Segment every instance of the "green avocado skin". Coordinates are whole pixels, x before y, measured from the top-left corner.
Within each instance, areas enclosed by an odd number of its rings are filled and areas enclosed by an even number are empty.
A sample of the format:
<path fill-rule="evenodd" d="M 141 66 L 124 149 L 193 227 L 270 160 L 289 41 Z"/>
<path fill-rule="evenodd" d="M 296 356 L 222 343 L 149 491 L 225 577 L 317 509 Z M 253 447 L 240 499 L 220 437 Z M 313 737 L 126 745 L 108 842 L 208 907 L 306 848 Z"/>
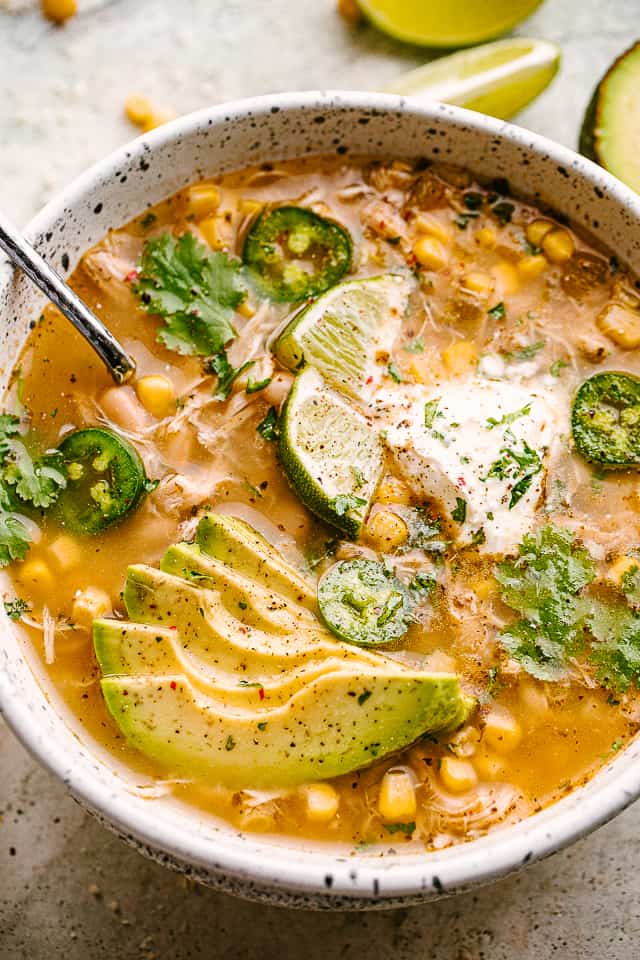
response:
<path fill-rule="evenodd" d="M 638 189 L 638 184 L 632 183 L 633 177 L 628 175 L 622 160 L 618 161 L 614 150 L 614 156 L 606 158 L 601 146 L 600 131 L 607 131 L 610 153 L 611 149 L 613 119 L 609 116 L 613 106 L 607 102 L 611 86 L 620 78 L 629 85 L 629 92 L 635 94 L 638 114 L 640 118 L 640 99 L 637 92 L 640 88 L 640 41 L 637 41 L 613 62 L 597 85 L 586 109 L 580 131 L 578 149 L 583 155 L 597 163 L 634 189 Z M 627 116 L 626 121 L 633 126 L 633 116 Z M 629 136 L 628 126 L 619 135 Z M 640 119 L 636 119 L 636 126 L 640 126 Z"/>
<path fill-rule="evenodd" d="M 207 556 L 194 545 L 179 544 L 169 550 L 160 570 L 142 565 L 131 568 L 124 594 L 130 621 L 101 619 L 94 623 L 94 646 L 103 674 L 101 685 L 107 709 L 130 744 L 169 772 L 235 788 L 248 787 L 287 787 L 348 773 L 411 744 L 423 734 L 452 729 L 464 722 L 476 703 L 461 692 L 458 676 L 411 669 L 388 657 L 335 640 L 309 608 L 274 593 L 242 572 L 255 569 L 256 557 L 235 546 L 226 556 L 235 566 Z M 265 561 L 265 542 L 258 542 L 257 555 Z M 247 531 L 247 551 L 256 542 Z"/>

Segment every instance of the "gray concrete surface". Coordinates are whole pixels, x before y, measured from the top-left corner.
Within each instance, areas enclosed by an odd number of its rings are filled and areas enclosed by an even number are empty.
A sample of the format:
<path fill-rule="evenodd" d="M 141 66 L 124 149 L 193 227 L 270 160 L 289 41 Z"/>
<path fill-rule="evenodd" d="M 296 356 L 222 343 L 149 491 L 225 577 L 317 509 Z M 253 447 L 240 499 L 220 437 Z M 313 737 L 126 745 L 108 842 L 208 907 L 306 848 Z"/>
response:
<path fill-rule="evenodd" d="M 519 875 L 472 894 L 422 907 L 371 915 L 326 915 L 290 912 L 241 902 L 185 883 L 183 879 L 141 859 L 83 813 L 56 782 L 32 762 L 6 728 L 0 728 L 0 960 L 186 960 L 192 958 L 283 960 L 365 957 L 369 960 L 586 960 L 635 960 L 640 954 L 640 804 L 571 849 Z M 34 0 L 0 0 L 0 206 L 21 223 L 54 191 L 90 163 L 134 133 L 122 116 L 122 101 L 132 91 L 148 94 L 158 106 L 178 113 L 237 96 L 314 86 L 377 89 L 399 72 L 425 61 L 425 52 L 394 43 L 367 27 L 352 30 L 334 15 L 332 0 L 127 0 L 79 0 L 80 16 L 60 30 L 41 20 Z M 592 84 L 608 63 L 639 34 L 640 0 L 549 0 L 518 32 L 560 42 L 564 55 L 562 72 L 552 88 L 519 118 L 521 123 L 573 146 Z"/>

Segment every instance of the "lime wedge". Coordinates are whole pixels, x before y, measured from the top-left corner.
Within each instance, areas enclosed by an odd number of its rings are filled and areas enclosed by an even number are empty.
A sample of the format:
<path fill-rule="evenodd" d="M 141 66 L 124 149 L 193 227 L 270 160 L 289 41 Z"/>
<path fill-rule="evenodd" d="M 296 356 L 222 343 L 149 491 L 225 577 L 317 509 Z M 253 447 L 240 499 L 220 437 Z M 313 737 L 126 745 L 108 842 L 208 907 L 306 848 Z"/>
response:
<path fill-rule="evenodd" d="M 405 74 L 386 88 L 387 92 L 397 93 L 427 101 L 440 101 L 461 106 L 502 119 L 508 118 L 523 108 L 546 88 L 557 72 L 560 61 L 560 49 L 555 45 L 545 41 L 522 38 L 513 38 L 484 45 L 440 58 L 422 67 Z"/>
<path fill-rule="evenodd" d="M 351 538 L 357 537 L 367 514 L 383 468 L 383 447 L 379 436 L 368 424 L 364 417 L 336 392 L 329 388 L 315 368 L 307 367 L 296 378 L 283 408 L 280 420 L 279 452 L 283 469 L 291 486 L 307 508 Z"/>
<path fill-rule="evenodd" d="M 358 0 L 359 5 L 368 18 L 381 30 L 401 40 L 420 45 L 434 47 L 456 47 L 472 45 L 501 35 L 531 14 L 542 0 L 448 0 Z"/>
<path fill-rule="evenodd" d="M 276 338 L 272 348 L 282 364 L 292 370 L 299 370 L 302 365 L 314 366 L 331 385 L 348 395 L 359 398 L 373 391 L 382 378 L 394 341 L 399 334 L 407 303 L 411 281 L 402 275 L 387 274 L 380 276 L 339 284 L 296 313 Z"/>

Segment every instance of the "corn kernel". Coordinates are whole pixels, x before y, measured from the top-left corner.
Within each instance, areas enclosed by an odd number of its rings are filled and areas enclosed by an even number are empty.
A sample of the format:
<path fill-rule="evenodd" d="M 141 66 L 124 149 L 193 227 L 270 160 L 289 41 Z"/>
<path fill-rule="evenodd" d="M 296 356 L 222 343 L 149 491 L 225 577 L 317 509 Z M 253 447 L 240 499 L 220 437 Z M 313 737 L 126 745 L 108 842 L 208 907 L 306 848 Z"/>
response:
<path fill-rule="evenodd" d="M 640 558 L 634 557 L 624 556 L 617 559 L 609 568 L 606 575 L 607 579 L 613 584 L 617 586 L 621 586 L 624 575 L 635 567 L 640 568 Z"/>
<path fill-rule="evenodd" d="M 451 241 L 451 231 L 442 221 L 432 214 L 428 213 L 420 213 L 415 220 L 415 227 L 421 233 L 427 234 L 435 238 L 445 245 Z"/>
<path fill-rule="evenodd" d="M 378 811 L 385 822 L 409 822 L 415 818 L 417 807 L 415 788 L 412 777 L 407 771 L 400 769 L 391 769 L 386 772 L 382 778 L 378 800 Z"/>
<path fill-rule="evenodd" d="M 381 550 L 388 551 L 395 549 L 406 542 L 408 535 L 407 526 L 401 518 L 389 510 L 378 510 L 369 520 L 366 525 L 365 531 L 367 539 Z"/>
<path fill-rule="evenodd" d="M 72 611 L 72 617 L 73 621 L 90 629 L 94 619 L 104 616 L 112 610 L 111 600 L 108 594 L 99 587 L 89 586 L 82 590 L 78 590 L 75 594 Z"/>
<path fill-rule="evenodd" d="M 17 572 L 17 576 L 23 583 L 32 585 L 40 591 L 49 593 L 54 587 L 54 580 L 53 575 L 48 565 L 42 559 L 31 559 L 24 562 L 19 568 Z"/>
<path fill-rule="evenodd" d="M 443 362 L 448 371 L 455 376 L 461 375 L 476 367 L 478 360 L 478 355 L 474 344 L 469 341 L 459 339 L 443 350 L 442 355 Z"/>
<path fill-rule="evenodd" d="M 608 337 L 619 346 L 625 349 L 633 349 L 640 346 L 640 312 L 625 307 L 619 304 L 613 303 L 607 306 L 599 315 L 596 322 L 600 330 Z"/>
<path fill-rule="evenodd" d="M 154 112 L 152 105 L 146 97 L 134 94 L 127 98 L 124 105 L 124 111 L 128 120 L 137 126 L 144 127 L 152 117 Z"/>
<path fill-rule="evenodd" d="M 561 229 L 553 229 L 544 236 L 541 246 L 548 259 L 553 263 L 563 263 L 571 259 L 575 250 L 575 244 L 572 236 L 567 230 Z"/>
<path fill-rule="evenodd" d="M 480 245 L 481 246 L 487 249 L 494 249 L 497 243 L 497 235 L 494 229 L 490 225 L 479 229 L 475 234 L 475 238 Z"/>
<path fill-rule="evenodd" d="M 217 210 L 220 204 L 220 192 L 214 185 L 208 184 L 196 184 L 188 189 L 186 197 L 187 203 L 187 215 L 199 220 L 203 219 Z"/>
<path fill-rule="evenodd" d="M 497 592 L 497 583 L 494 577 L 487 577 L 489 578 L 479 579 L 471 583 L 470 586 L 474 593 L 482 600 L 487 600 Z"/>
<path fill-rule="evenodd" d="M 212 216 L 202 219 L 198 224 L 198 229 L 202 235 L 206 243 L 213 249 L 222 249 L 224 246 L 224 239 L 220 231 L 220 221 L 218 217 Z"/>
<path fill-rule="evenodd" d="M 56 538 L 48 547 L 49 552 L 54 558 L 58 566 L 62 571 L 66 571 L 78 565 L 82 559 L 82 552 L 78 543 L 70 536 L 63 534 Z"/>
<path fill-rule="evenodd" d="M 507 261 L 503 260 L 492 267 L 490 271 L 495 281 L 497 290 L 501 296 L 506 297 L 518 291 L 520 285 L 518 275 L 514 266 Z"/>
<path fill-rule="evenodd" d="M 376 498 L 377 502 L 383 504 L 400 504 L 409 505 L 411 501 L 411 495 L 408 486 L 402 481 L 394 477 L 387 477 L 383 479 L 378 488 Z"/>
<path fill-rule="evenodd" d="M 256 309 L 245 299 L 237 308 L 236 306 L 236 312 L 242 316 L 247 319 L 251 319 L 256 313 Z"/>
<path fill-rule="evenodd" d="M 363 15 L 360 7 L 356 0 L 337 0 L 337 10 L 340 16 L 347 22 L 352 25 L 357 25 L 362 19 Z"/>
<path fill-rule="evenodd" d="M 548 265 L 547 259 L 540 253 L 535 255 L 528 255 L 521 258 L 516 265 L 517 272 L 520 278 L 525 281 L 530 281 L 539 277 L 546 269 Z"/>
<path fill-rule="evenodd" d="M 454 757 L 444 757 L 441 762 L 440 769 L 440 776 L 446 788 L 452 792 L 459 793 L 465 792 L 471 789 L 476 785 L 478 778 L 474 767 L 470 761 L 461 759 Z"/>
<path fill-rule="evenodd" d="M 547 220 L 537 219 L 528 224 L 525 231 L 526 237 L 530 244 L 536 247 L 540 247 L 544 238 L 554 227 L 553 223 Z"/>
<path fill-rule="evenodd" d="M 142 126 L 142 132 L 149 132 L 175 118 L 171 113 L 160 111 L 154 111 L 148 119 Z"/>
<path fill-rule="evenodd" d="M 148 375 L 138 381 L 136 387 L 138 398 L 146 410 L 153 416 L 162 419 L 175 411 L 176 397 L 173 382 L 163 375 Z"/>
<path fill-rule="evenodd" d="M 495 285 L 495 279 L 490 275 L 486 273 L 478 271 L 472 271 L 464 276 L 463 284 L 466 289 L 487 297 L 493 292 Z"/>
<path fill-rule="evenodd" d="M 60 24 L 72 17 L 77 13 L 77 0 L 41 0 L 41 6 L 43 14 L 49 19 L 54 22 Z"/>
<path fill-rule="evenodd" d="M 485 744 L 496 752 L 502 754 L 512 751 L 520 742 L 522 735 L 520 725 L 514 716 L 506 710 L 498 709 L 492 709 L 486 718 L 482 737 Z"/>
<path fill-rule="evenodd" d="M 339 804 L 339 797 L 337 792 L 330 784 L 322 783 L 308 785 L 304 790 L 306 805 L 306 815 L 308 819 L 314 822 L 327 822 L 333 819 L 338 810 Z"/>
<path fill-rule="evenodd" d="M 480 752 L 474 758 L 473 763 L 477 772 L 482 779 L 493 781 L 504 779 L 506 771 L 506 765 L 502 758 L 488 752 Z"/>
<path fill-rule="evenodd" d="M 420 264 L 430 270 L 438 271 L 446 265 L 448 258 L 447 252 L 442 242 L 434 237 L 426 235 L 420 237 L 415 243 L 413 247 L 413 253 Z"/>

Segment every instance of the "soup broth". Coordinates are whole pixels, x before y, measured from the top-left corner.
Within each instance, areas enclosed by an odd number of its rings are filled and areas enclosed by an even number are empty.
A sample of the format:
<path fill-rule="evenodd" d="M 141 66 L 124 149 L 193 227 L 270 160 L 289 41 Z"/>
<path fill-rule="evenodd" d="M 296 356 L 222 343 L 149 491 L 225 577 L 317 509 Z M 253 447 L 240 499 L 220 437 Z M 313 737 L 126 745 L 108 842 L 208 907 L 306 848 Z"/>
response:
<path fill-rule="evenodd" d="M 62 475 L 58 502 L 42 506 L 20 495 L 15 449 L 9 444 L 3 483 L 13 499 L 5 514 L 20 517 L 33 542 L 9 567 L 15 591 L 4 599 L 8 614 L 21 621 L 56 688 L 93 737 L 140 772 L 141 782 L 155 784 L 243 829 L 346 843 L 444 847 L 524 818 L 584 783 L 633 736 L 639 723 L 640 623 L 636 611 L 640 504 L 635 397 L 620 399 L 620 381 L 633 392 L 640 372 L 640 301 L 635 280 L 617 261 L 552 216 L 510 196 L 507 183 L 480 183 L 464 170 L 403 161 L 324 157 L 273 164 L 215 178 L 184 190 L 108 236 L 82 257 L 70 283 L 136 359 L 135 381 L 117 388 L 88 346 L 51 305 L 30 332 L 5 404 L 38 471 L 42 456 Z M 169 546 L 194 540 L 203 515 L 244 520 L 310 587 L 297 621 L 354 657 L 383 657 L 398 669 L 457 676 L 466 707 L 449 729 L 421 729 L 383 743 L 360 762 L 284 786 L 246 768 L 244 781 L 227 782 L 146 751 L 107 707 L 92 635 L 94 618 L 130 621 L 122 591 L 130 564 L 158 567 Z M 340 443 L 349 450 L 350 489 L 343 493 L 302 458 L 293 383 L 333 400 Z M 310 338 L 296 364 L 285 363 L 294 311 L 322 303 L 340 283 L 386 277 L 382 301 L 364 301 L 362 326 L 330 304 L 336 326 L 324 354 Z M 105 428 L 132 447 L 144 464 L 145 488 L 121 505 L 116 477 L 77 487 L 82 471 L 100 470 L 100 453 L 55 455 L 82 428 Z M 227 253 L 227 299 L 182 309 L 207 280 L 195 273 L 184 289 L 157 264 L 189 236 L 200 259 Z M 255 715 L 269 703 L 269 685 L 249 672 L 239 682 Z M 373 623 L 361 572 L 378 571 L 386 598 Z M 332 365 L 351 339 L 370 365 L 337 375 Z M 267 622 L 251 593 L 239 602 L 238 623 Z M 84 497 L 99 520 L 97 532 L 68 513 Z M 362 447 L 343 438 L 360 430 L 373 453 L 361 464 Z M 234 330 L 215 352 L 211 330 L 228 323 Z M 224 741 L 230 757 L 241 739 L 233 726 Z M 326 583 L 327 605 L 316 608 L 317 582 Z M 202 572 L 192 576 L 188 590 L 204 590 Z M 327 685 L 326 729 L 335 708 Z M 345 576 L 361 578 L 347 591 Z M 362 688 L 362 711 L 372 690 Z"/>

